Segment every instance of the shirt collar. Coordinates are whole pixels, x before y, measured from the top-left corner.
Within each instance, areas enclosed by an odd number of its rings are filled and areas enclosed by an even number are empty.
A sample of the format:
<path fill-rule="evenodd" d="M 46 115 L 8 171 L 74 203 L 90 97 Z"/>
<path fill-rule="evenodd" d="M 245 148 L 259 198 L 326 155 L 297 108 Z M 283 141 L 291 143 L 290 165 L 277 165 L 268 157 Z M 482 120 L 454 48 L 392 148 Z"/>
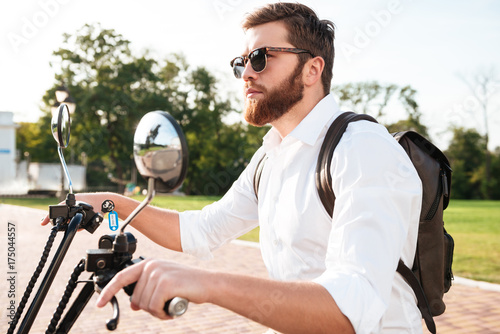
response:
<path fill-rule="evenodd" d="M 292 137 L 308 145 L 314 145 L 323 131 L 323 129 L 333 121 L 334 117 L 340 113 L 339 107 L 332 94 L 329 94 L 321 100 L 297 126 L 288 136 Z M 269 151 L 277 146 L 281 143 L 281 139 L 277 130 L 273 126 L 263 138 L 263 146 L 265 151 Z"/>

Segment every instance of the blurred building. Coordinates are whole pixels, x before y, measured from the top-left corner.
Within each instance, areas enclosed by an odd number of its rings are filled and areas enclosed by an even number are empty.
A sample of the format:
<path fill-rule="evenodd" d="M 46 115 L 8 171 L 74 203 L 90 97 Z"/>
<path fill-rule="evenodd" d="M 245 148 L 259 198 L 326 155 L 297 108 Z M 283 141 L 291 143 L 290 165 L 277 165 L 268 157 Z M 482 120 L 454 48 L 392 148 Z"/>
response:
<path fill-rule="evenodd" d="M 24 194 L 28 192 L 27 177 L 27 168 L 26 163 L 18 165 L 19 159 L 16 149 L 16 128 L 18 127 L 13 120 L 13 112 L 0 112 L 0 194 Z"/>
<path fill-rule="evenodd" d="M 0 112 L 0 195 L 24 195 L 30 193 L 55 193 L 61 189 L 61 165 L 58 163 L 31 163 L 27 160 L 21 160 L 22 152 L 18 152 L 16 148 L 16 130 L 18 126 L 13 120 L 13 112 Z M 72 178 L 73 184 L 74 191 L 83 191 L 86 187 L 86 167 L 78 165 L 68 165 L 68 169 Z M 54 155 L 57 156 L 56 143 L 54 140 Z M 67 180 L 64 179 L 64 188 L 68 189 Z"/>

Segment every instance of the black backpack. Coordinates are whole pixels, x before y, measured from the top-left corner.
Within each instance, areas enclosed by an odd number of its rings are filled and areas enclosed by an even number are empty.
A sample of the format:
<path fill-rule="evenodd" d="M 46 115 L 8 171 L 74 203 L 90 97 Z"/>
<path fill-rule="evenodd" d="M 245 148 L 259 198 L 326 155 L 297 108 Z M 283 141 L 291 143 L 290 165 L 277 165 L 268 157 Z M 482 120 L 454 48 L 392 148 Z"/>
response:
<path fill-rule="evenodd" d="M 423 190 L 422 206 L 418 233 L 417 246 L 413 267 L 409 269 L 400 258 L 397 270 L 412 288 L 417 298 L 418 307 L 430 333 L 437 333 L 433 317 L 442 314 L 445 310 L 443 295 L 450 289 L 453 276 L 451 268 L 452 264 L 454 244 L 452 237 L 444 230 L 443 213 L 449 203 L 451 183 L 451 169 L 447 158 L 439 149 L 415 131 L 395 132 L 393 136 L 405 150 L 413 163 L 422 182 Z M 319 153 L 316 169 L 316 184 L 320 198 L 327 212 L 332 216 L 335 198 L 332 187 L 330 168 L 333 152 L 350 122 L 361 120 L 377 122 L 374 118 L 368 115 L 345 112 L 336 118 L 328 130 Z M 254 177 L 254 189 L 257 197 L 261 174 L 268 156 L 264 156 L 258 163 Z"/>

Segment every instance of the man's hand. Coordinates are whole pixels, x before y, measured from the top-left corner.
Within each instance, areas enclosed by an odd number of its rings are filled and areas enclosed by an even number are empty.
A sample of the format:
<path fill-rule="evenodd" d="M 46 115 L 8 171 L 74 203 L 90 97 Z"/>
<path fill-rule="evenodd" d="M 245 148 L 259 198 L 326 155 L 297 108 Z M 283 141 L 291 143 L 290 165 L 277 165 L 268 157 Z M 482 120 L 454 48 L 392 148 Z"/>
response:
<path fill-rule="evenodd" d="M 131 308 L 135 310 L 144 310 L 156 317 L 164 320 L 171 319 L 163 309 L 167 301 L 175 297 L 180 297 L 185 298 L 194 303 L 203 303 L 209 301 L 207 290 L 203 288 L 203 284 L 209 282 L 210 272 L 191 267 L 180 265 L 176 263 L 160 260 L 146 259 L 119 272 L 106 286 L 102 291 L 97 302 L 97 307 L 102 307 L 107 304 L 116 293 L 124 287 L 133 283 L 137 282 L 131 298 Z"/>

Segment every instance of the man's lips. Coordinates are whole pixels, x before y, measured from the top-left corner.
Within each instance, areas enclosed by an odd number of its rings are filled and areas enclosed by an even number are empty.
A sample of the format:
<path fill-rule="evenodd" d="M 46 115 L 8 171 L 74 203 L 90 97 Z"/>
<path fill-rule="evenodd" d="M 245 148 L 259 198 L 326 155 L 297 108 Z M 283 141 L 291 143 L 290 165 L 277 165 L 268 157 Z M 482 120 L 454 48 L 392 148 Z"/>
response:
<path fill-rule="evenodd" d="M 245 91 L 245 95 L 247 98 L 251 98 L 256 96 L 257 95 L 262 93 L 262 92 L 256 89 L 252 88 L 247 88 Z"/>

